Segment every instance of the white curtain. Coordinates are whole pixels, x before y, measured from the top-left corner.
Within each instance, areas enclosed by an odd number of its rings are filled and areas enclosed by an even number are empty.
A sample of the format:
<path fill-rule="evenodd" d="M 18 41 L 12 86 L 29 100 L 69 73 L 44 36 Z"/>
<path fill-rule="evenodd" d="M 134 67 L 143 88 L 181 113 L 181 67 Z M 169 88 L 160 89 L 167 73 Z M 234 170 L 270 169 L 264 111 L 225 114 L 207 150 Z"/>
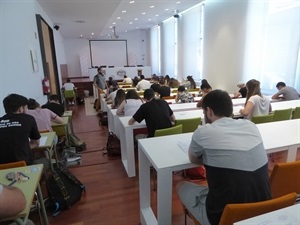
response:
<path fill-rule="evenodd" d="M 151 55 L 150 60 L 151 58 L 152 73 L 154 73 L 158 75 L 160 74 L 160 28 L 157 24 L 157 26 L 152 27 L 150 31 L 150 49 Z"/>

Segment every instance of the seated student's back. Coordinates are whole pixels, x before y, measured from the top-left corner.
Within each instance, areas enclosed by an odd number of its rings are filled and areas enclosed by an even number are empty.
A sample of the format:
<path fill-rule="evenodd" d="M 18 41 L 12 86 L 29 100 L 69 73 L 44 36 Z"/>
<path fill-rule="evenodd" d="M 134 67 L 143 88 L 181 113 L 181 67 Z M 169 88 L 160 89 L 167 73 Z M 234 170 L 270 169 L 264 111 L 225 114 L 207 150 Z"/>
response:
<path fill-rule="evenodd" d="M 42 105 L 42 108 L 46 108 L 50 110 L 59 116 L 62 116 L 64 113 L 65 109 L 63 105 L 61 104 L 60 104 L 58 95 L 51 95 L 49 98 L 49 102 L 45 103 L 47 104 Z"/>

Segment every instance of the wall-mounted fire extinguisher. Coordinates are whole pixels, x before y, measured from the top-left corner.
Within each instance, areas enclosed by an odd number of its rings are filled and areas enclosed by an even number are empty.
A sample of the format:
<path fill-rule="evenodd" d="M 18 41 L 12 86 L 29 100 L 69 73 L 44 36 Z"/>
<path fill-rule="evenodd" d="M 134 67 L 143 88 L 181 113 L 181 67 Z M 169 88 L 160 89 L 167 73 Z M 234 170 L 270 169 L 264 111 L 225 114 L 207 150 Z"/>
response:
<path fill-rule="evenodd" d="M 48 78 L 46 77 L 42 80 L 42 84 L 43 90 L 44 95 L 49 95 L 50 93 L 50 82 Z"/>

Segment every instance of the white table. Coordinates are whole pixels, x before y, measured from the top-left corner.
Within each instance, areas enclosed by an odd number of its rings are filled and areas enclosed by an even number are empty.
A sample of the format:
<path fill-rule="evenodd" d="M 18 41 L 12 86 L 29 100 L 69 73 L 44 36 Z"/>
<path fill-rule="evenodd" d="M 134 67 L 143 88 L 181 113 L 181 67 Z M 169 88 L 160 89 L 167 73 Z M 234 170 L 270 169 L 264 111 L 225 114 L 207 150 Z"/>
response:
<path fill-rule="evenodd" d="M 139 153 L 139 162 L 140 206 L 140 221 L 142 225 L 149 224 L 153 225 L 154 224 L 161 225 L 172 224 L 172 172 L 197 166 L 189 162 L 188 155 L 178 146 L 178 140 L 183 141 L 190 141 L 192 133 L 187 133 L 183 134 L 174 135 L 152 138 L 142 139 L 138 141 Z M 284 150 L 288 150 L 288 161 L 296 161 L 296 156 L 294 153 L 295 147 L 300 147 L 300 119 L 292 120 L 276 122 L 258 125 L 257 126 L 261 133 L 263 138 L 265 148 L 267 153 L 271 153 Z M 150 164 L 154 167 L 157 172 L 157 219 L 155 216 L 151 208 L 150 187 Z"/>
<path fill-rule="evenodd" d="M 273 111 L 277 110 L 286 109 L 290 108 L 295 109 L 295 108 L 300 106 L 300 100 L 293 100 L 289 101 L 279 101 L 271 102 L 272 110 Z"/>
<path fill-rule="evenodd" d="M 121 156 L 124 167 L 129 177 L 133 177 L 136 175 L 135 166 L 135 160 L 134 143 L 133 130 L 142 128 L 146 128 L 146 124 L 144 120 L 140 123 L 135 122 L 133 125 L 128 125 L 128 122 L 131 117 L 132 116 L 128 116 L 124 117 L 120 117 L 119 118 L 117 131 L 118 129 L 119 131 L 121 146 Z M 202 119 L 204 118 L 203 111 L 201 110 L 193 110 L 189 111 L 184 111 L 174 112 L 176 119 L 183 119 L 201 117 Z"/>
<path fill-rule="evenodd" d="M 118 118 L 123 116 L 118 116 L 116 113 L 117 109 L 114 109 L 108 108 L 107 114 L 108 118 L 108 127 L 109 131 L 115 133 L 118 138 L 120 139 L 120 132 L 119 127 L 120 127 L 119 123 L 119 119 Z"/>
<path fill-rule="evenodd" d="M 234 225 L 299 225 L 300 223 L 300 204 L 297 204 L 292 206 L 281 209 L 274 211 L 261 215 L 251 218 L 234 223 Z"/>

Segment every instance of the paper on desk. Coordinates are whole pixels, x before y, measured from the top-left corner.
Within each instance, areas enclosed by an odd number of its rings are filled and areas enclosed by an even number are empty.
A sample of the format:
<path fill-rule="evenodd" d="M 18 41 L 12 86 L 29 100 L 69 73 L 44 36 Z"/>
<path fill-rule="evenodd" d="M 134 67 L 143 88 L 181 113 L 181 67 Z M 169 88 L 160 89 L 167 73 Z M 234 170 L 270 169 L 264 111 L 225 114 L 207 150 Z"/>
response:
<path fill-rule="evenodd" d="M 189 146 L 190 144 L 190 140 L 185 140 L 183 141 L 178 141 L 177 143 L 180 147 L 185 153 L 188 153 Z"/>
<path fill-rule="evenodd" d="M 46 146 L 47 136 L 43 136 L 40 138 L 40 142 L 39 146 L 45 146 L 45 144 Z"/>

